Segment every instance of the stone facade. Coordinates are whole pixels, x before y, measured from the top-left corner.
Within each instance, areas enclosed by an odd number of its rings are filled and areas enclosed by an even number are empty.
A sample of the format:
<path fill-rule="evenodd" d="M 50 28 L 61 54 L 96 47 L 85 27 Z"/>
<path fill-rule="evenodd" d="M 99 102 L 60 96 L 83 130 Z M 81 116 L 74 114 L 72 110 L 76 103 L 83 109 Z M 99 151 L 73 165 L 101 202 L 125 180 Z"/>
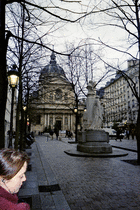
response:
<path fill-rule="evenodd" d="M 44 131 L 46 127 L 49 128 L 54 129 L 55 124 L 58 123 L 59 127 L 59 130 L 63 131 L 64 130 L 69 130 L 73 132 L 74 134 L 75 128 L 75 115 L 74 111 L 75 103 L 75 97 L 74 92 L 70 83 L 66 77 L 65 74 L 64 70 L 56 63 L 56 61 L 54 53 L 52 53 L 50 61 L 50 62 L 51 63 L 44 67 L 40 73 L 39 82 L 39 91 L 34 94 L 34 99 L 32 102 L 32 106 L 35 110 L 35 114 L 38 115 L 37 120 L 38 118 L 38 123 L 37 121 L 32 123 L 32 131 L 36 131 L 36 133 Z M 84 108 L 84 105 L 80 105 L 78 109 L 79 116 L 81 116 L 80 122 L 79 123 L 79 127 L 82 122 L 82 116 Z"/>
<path fill-rule="evenodd" d="M 111 127 L 113 126 L 113 122 L 121 122 L 123 126 L 123 124 L 132 124 L 130 123 L 136 124 L 136 122 L 138 114 L 138 104 L 137 100 L 132 91 L 128 83 L 122 75 L 118 74 L 117 73 L 115 79 L 111 79 L 109 83 L 108 81 L 106 85 L 104 88 L 104 109 L 105 107 L 104 114 L 104 120 L 105 118 L 104 126 L 107 127 Z M 125 72 L 134 82 L 136 85 L 136 91 L 139 92 L 139 83 L 138 74 L 139 76 L 138 69 L 138 61 L 135 61 L 132 60 L 128 61 L 128 68 Z M 132 81 L 129 80 L 129 81 L 132 86 Z"/>

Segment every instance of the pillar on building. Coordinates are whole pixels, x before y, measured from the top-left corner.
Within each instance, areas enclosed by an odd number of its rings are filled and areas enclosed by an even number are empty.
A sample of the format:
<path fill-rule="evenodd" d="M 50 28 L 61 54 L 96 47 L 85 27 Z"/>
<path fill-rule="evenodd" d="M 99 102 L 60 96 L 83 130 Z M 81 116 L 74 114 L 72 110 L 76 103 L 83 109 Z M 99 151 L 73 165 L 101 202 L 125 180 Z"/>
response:
<path fill-rule="evenodd" d="M 48 115 L 48 125 L 49 127 L 49 123 L 50 117 L 48 113 Z"/>
<path fill-rule="evenodd" d="M 45 115 L 45 128 L 46 126 L 46 113 Z"/>
<path fill-rule="evenodd" d="M 62 121 L 63 121 L 61 129 L 64 130 L 65 121 L 65 117 L 63 113 L 63 116 Z"/>
<path fill-rule="evenodd" d="M 72 130 L 72 118 L 70 113 L 70 130 Z"/>
<path fill-rule="evenodd" d="M 53 123 L 52 127 L 53 125 L 52 130 L 54 128 L 55 122 L 55 114 L 53 114 Z"/>

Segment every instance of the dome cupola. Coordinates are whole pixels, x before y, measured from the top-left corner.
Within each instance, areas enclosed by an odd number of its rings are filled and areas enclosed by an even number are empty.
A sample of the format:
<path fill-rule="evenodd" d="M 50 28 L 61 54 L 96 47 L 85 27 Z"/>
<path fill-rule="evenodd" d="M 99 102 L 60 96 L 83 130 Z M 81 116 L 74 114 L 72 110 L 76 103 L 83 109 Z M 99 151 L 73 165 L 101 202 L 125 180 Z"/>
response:
<path fill-rule="evenodd" d="M 54 74 L 56 75 L 57 73 L 57 76 L 62 76 L 66 78 L 65 73 L 62 67 L 59 66 L 56 61 L 56 57 L 54 53 L 54 51 L 52 51 L 52 53 L 50 57 L 51 59 L 50 58 L 50 63 L 43 68 L 40 73 L 40 78 L 46 76 L 50 76 Z"/>

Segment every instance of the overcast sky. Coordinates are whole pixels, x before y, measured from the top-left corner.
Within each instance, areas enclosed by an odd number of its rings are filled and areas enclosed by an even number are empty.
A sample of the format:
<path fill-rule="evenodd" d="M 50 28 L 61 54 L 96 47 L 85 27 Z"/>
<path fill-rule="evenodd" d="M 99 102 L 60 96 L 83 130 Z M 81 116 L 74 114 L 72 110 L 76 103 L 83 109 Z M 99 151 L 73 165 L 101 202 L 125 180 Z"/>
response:
<path fill-rule="evenodd" d="M 54 49 L 57 51 L 61 51 L 61 52 L 65 50 L 65 43 L 71 42 L 75 42 L 75 47 L 80 43 L 82 39 L 86 39 L 88 38 L 92 39 L 99 40 L 99 39 L 107 44 L 112 46 L 114 47 L 119 46 L 119 49 L 125 50 L 128 46 L 127 39 L 127 34 L 123 30 L 119 29 L 116 27 L 108 27 L 110 26 L 105 27 L 95 28 L 95 23 L 98 22 L 98 23 L 103 22 L 104 15 L 100 15 L 96 16 L 96 17 L 92 15 L 80 21 L 80 24 L 74 23 L 68 23 L 64 24 L 64 27 L 60 28 L 48 36 L 48 39 L 53 46 L 54 44 Z M 127 65 L 126 60 L 131 58 L 130 57 L 116 51 L 110 49 L 106 47 L 106 48 L 103 49 L 103 58 L 106 62 L 113 63 L 116 65 L 121 65 L 119 66 L 123 69 L 127 68 Z M 85 0 L 81 1 L 83 5 L 89 3 L 89 6 L 88 10 L 89 12 L 92 7 L 93 9 L 93 5 L 97 5 L 100 1 L 93 0 L 89 1 Z M 61 6 L 67 7 L 65 6 L 68 5 L 67 9 L 73 9 L 73 5 L 74 5 L 77 10 L 77 12 L 80 8 L 84 9 L 86 7 L 79 7 L 79 4 L 72 4 L 61 3 Z M 130 51 L 132 52 L 135 56 L 137 51 L 136 46 L 135 48 Z M 94 45 L 94 49 L 96 49 L 99 47 L 96 45 Z M 54 1 L 59 3 L 60 6 L 60 1 L 56 0 Z"/>
<path fill-rule="evenodd" d="M 82 19 L 79 23 L 69 23 L 50 16 L 45 12 L 44 14 L 39 9 L 35 10 L 35 15 L 39 17 L 43 15 L 43 19 L 44 23 L 42 27 L 38 27 L 40 33 L 46 33 L 43 42 L 47 46 L 53 49 L 53 45 L 55 50 L 55 51 L 62 52 L 66 52 L 65 44 L 71 43 L 75 43 L 75 48 L 79 45 L 84 43 L 84 39 L 90 39 L 90 43 L 94 44 L 92 48 L 96 51 L 98 48 L 102 49 L 102 59 L 109 64 L 118 65 L 123 69 L 127 69 L 127 64 L 126 60 L 131 58 L 125 54 L 119 53 L 106 47 L 98 42 L 100 40 L 105 43 L 114 47 L 119 46 L 120 49 L 126 49 L 128 46 L 127 39 L 127 35 L 124 31 L 119 29 L 116 27 L 108 27 L 110 26 L 97 28 L 96 23 L 100 23 L 104 22 L 105 18 L 104 13 L 103 15 L 99 14 L 95 16 L 93 15 L 87 17 Z M 73 1 L 69 0 L 62 1 L 58 0 L 47 0 L 42 1 L 36 0 L 42 7 L 46 5 L 47 10 L 51 6 L 50 12 L 60 15 L 63 17 L 75 20 L 78 16 L 74 14 L 69 14 L 68 10 L 81 11 L 86 11 L 88 12 L 96 6 L 102 1 L 93 0 L 87 1 L 89 0 L 80 0 L 81 4 L 75 3 L 73 5 Z M 102 72 L 105 71 L 105 66 L 102 61 L 100 64 L 98 62 L 98 71 Z M 65 8 L 64 13 L 56 7 L 56 6 Z M 137 51 L 136 46 L 132 51 L 135 56 Z M 46 65 L 50 57 L 46 56 Z M 52 10 L 52 7 L 54 4 L 55 6 Z M 102 5 L 103 9 L 104 7 L 103 3 Z M 51 51 L 47 55 L 51 54 Z M 84 6 L 87 5 L 88 7 Z"/>

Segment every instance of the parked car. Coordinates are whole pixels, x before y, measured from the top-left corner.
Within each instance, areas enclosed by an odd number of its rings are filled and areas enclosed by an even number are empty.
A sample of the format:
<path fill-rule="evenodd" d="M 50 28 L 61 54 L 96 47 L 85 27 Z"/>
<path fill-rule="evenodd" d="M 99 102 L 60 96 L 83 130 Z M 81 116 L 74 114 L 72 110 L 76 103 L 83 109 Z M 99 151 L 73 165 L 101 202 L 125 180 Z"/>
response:
<path fill-rule="evenodd" d="M 115 137 L 116 138 L 117 137 L 117 133 L 116 130 L 115 130 L 111 128 L 104 128 L 102 129 L 109 133 L 109 137 Z"/>

